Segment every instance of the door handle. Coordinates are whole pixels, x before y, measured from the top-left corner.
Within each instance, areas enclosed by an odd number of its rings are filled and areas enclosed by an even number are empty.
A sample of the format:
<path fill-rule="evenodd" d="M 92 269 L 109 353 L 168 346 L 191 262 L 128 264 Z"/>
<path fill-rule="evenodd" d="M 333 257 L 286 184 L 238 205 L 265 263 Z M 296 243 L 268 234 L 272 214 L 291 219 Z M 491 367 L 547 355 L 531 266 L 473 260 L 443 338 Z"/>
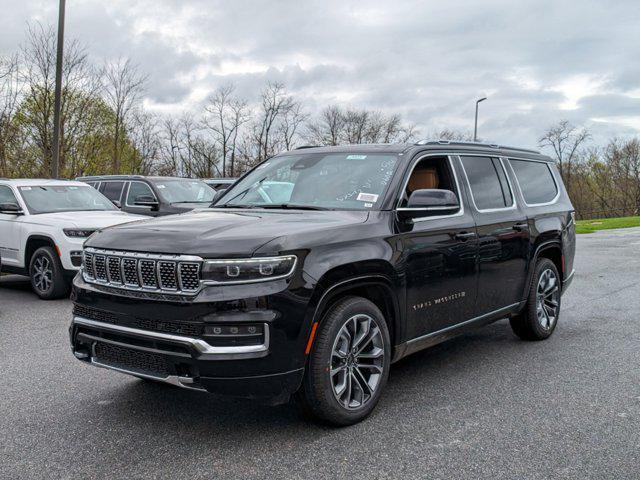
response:
<path fill-rule="evenodd" d="M 522 231 L 528 229 L 528 224 L 526 223 L 517 223 L 512 226 L 513 230 L 520 231 Z"/>
<path fill-rule="evenodd" d="M 461 232 L 454 235 L 454 238 L 463 241 L 465 241 L 476 236 L 477 235 L 473 232 Z"/>

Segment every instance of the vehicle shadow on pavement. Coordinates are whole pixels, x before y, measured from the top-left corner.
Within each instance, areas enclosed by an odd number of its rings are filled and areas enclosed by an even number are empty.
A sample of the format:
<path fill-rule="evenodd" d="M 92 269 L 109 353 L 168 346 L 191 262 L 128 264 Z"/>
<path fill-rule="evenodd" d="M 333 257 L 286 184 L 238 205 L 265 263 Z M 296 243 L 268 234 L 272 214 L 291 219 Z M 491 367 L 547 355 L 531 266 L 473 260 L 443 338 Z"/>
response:
<path fill-rule="evenodd" d="M 30 291 L 31 287 L 29 278 L 25 276 L 13 275 L 4 275 L 0 277 L 0 289 L 4 289 L 20 291 Z"/>
<path fill-rule="evenodd" d="M 148 429 L 169 431 L 182 439 L 197 435 L 197 441 L 211 441 L 217 444 L 240 441 L 247 434 L 255 441 L 272 442 L 276 441 L 289 442 L 290 429 L 299 425 L 298 434 L 315 442 L 318 432 L 333 432 L 333 428 L 305 418 L 292 402 L 286 405 L 270 406 L 251 400 L 231 398 L 180 389 L 167 385 L 134 379 L 129 381 L 119 389 L 110 393 L 111 401 L 101 407 L 110 411 L 104 412 L 113 422 L 142 425 Z M 370 418 L 361 424 L 350 428 L 367 429 L 398 420 L 397 414 L 387 415 L 402 409 L 404 404 L 428 409 L 431 401 L 438 397 L 457 394 L 461 382 L 474 370 L 478 377 L 490 375 L 504 363 L 504 354 L 523 345 L 512 335 L 508 325 L 502 321 L 480 331 L 467 334 L 411 356 L 393 365 L 388 383 L 381 402 Z M 278 438 L 279 430 L 284 435 Z"/>

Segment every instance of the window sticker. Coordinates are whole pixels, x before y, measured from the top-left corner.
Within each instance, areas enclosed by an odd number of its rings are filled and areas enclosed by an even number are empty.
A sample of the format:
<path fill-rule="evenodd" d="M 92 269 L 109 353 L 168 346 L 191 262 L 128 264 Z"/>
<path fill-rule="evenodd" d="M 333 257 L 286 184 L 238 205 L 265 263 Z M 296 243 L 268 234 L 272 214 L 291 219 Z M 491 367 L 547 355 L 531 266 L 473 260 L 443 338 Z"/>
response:
<path fill-rule="evenodd" d="M 367 158 L 367 155 L 349 155 L 345 158 L 348 160 L 363 160 Z"/>
<path fill-rule="evenodd" d="M 164 187 L 166 186 L 162 184 L 158 184 L 157 187 L 157 188 L 162 189 L 166 188 Z"/>
<path fill-rule="evenodd" d="M 378 200 L 379 195 L 375 194 L 360 192 L 357 197 L 357 200 L 365 202 L 374 203 Z"/>
<path fill-rule="evenodd" d="M 21 187 L 19 188 L 23 191 L 29 191 L 33 188 L 29 187 Z"/>
<path fill-rule="evenodd" d="M 366 203 L 365 202 L 364 207 L 369 208 L 373 207 L 373 204 L 371 203 Z"/>

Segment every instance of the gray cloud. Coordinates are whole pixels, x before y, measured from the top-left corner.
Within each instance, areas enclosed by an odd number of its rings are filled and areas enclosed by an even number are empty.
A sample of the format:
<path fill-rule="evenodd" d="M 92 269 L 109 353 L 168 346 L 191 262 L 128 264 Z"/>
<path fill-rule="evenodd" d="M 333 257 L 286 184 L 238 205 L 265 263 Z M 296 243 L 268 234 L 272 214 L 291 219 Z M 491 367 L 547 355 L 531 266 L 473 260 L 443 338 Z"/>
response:
<path fill-rule="evenodd" d="M 199 108 L 207 93 L 224 83 L 236 82 L 239 93 L 253 101 L 266 80 L 281 80 L 302 99 L 311 113 L 332 102 L 401 114 L 426 132 L 447 128 L 472 129 L 474 99 L 485 93 L 490 99 L 481 105 L 481 137 L 496 142 L 534 146 L 543 129 L 562 118 L 590 127 L 597 142 L 608 136 L 637 134 L 640 123 L 640 11 L 635 0 L 606 1 L 490 0 L 479 3 L 471 0 L 442 2 L 411 0 L 359 2 L 355 0 L 308 1 L 236 0 L 157 0 L 117 1 L 79 0 L 68 4 L 67 34 L 83 41 L 96 59 L 130 56 L 150 77 L 148 97 L 153 105 L 177 111 Z M 25 0 L 14 7 L 14 1 L 0 0 L 0 8 L 7 13 L 0 42 L 0 54 L 12 51 L 22 39 L 25 22 L 36 19 L 55 23 L 55 9 L 45 0 Z"/>

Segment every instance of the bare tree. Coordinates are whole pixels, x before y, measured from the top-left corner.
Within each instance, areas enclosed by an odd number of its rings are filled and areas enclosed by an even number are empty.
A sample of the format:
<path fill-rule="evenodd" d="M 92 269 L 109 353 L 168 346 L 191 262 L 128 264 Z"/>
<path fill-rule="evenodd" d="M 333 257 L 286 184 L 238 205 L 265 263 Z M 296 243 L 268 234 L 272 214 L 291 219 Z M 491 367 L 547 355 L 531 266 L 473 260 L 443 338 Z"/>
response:
<path fill-rule="evenodd" d="M 213 94 L 205 108 L 204 125 L 214 133 L 215 142 L 218 146 L 220 150 L 222 163 L 222 175 L 225 176 L 227 169 L 227 159 L 229 159 L 231 166 L 231 175 L 233 175 L 233 167 L 235 156 L 235 152 L 239 130 L 249 119 L 249 113 L 247 107 L 247 102 L 239 98 L 234 95 L 235 88 L 231 83 L 218 88 Z"/>
<path fill-rule="evenodd" d="M 112 167 L 113 174 L 120 173 L 121 167 L 122 145 L 123 140 L 126 135 L 127 124 L 145 89 L 147 80 L 147 76 L 140 73 L 137 66 L 128 59 L 120 59 L 106 64 L 102 72 L 104 98 L 114 113 Z"/>
<path fill-rule="evenodd" d="M 258 151 L 257 154 L 256 163 L 271 157 L 276 153 L 277 141 L 277 136 L 274 134 L 282 118 L 290 112 L 297 102 L 291 96 L 287 94 L 284 84 L 277 82 L 269 82 L 263 90 L 261 94 L 261 101 L 258 116 L 254 130 L 254 137 Z"/>
<path fill-rule="evenodd" d="M 539 144 L 541 148 L 551 148 L 558 163 L 558 167 L 568 189 L 571 184 L 571 171 L 577 155 L 581 146 L 590 138 L 590 134 L 586 128 L 578 128 L 572 125 L 566 120 L 562 120 L 557 124 L 549 128 L 539 139 Z"/>
<path fill-rule="evenodd" d="M 340 107 L 335 105 L 329 105 L 322 110 L 318 119 L 307 125 L 306 137 L 308 142 L 313 145 L 320 145 L 335 146 L 340 144 L 343 133 L 344 125 L 344 119 L 342 111 Z"/>
<path fill-rule="evenodd" d="M 472 132 L 458 130 L 445 128 L 441 130 L 434 132 L 428 136 L 435 140 L 443 140 L 454 141 L 469 142 L 473 141 L 473 136 Z"/>
<path fill-rule="evenodd" d="M 19 80 L 18 72 L 19 62 L 17 55 L 0 58 L 0 176 L 10 176 L 8 157 L 11 143 L 13 143 L 17 133 L 13 120 L 16 113 L 21 86 Z"/>
<path fill-rule="evenodd" d="M 283 147 L 286 150 L 291 150 L 295 145 L 295 141 L 303 124 L 308 120 L 309 116 L 303 110 L 302 104 L 298 102 L 294 102 L 291 107 L 283 115 L 278 129 Z"/>
<path fill-rule="evenodd" d="M 26 139 L 38 153 L 35 161 L 39 164 L 36 169 L 40 175 L 49 175 L 52 158 L 53 116 L 55 77 L 56 35 L 52 27 L 44 27 L 41 23 L 27 26 L 27 42 L 21 52 L 23 67 L 20 71 L 20 80 L 24 85 L 24 108 L 20 109 L 23 116 L 21 123 L 30 131 L 24 134 Z M 68 155 L 76 146 L 74 142 L 79 138 L 79 132 L 85 131 L 93 125 L 88 120 L 98 87 L 97 78 L 84 49 L 76 40 L 72 40 L 65 47 L 65 54 L 63 60 L 63 81 L 61 111 L 61 137 L 60 172 L 64 171 Z"/>

